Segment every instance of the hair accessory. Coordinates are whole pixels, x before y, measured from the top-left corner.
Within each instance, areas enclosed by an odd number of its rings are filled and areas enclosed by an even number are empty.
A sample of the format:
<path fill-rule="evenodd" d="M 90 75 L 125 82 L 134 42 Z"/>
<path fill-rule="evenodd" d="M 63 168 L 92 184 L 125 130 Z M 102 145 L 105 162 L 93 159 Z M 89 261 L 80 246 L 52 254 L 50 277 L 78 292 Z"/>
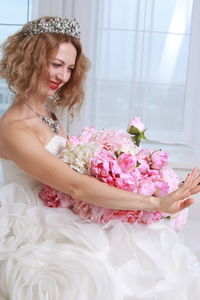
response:
<path fill-rule="evenodd" d="M 25 35 L 37 35 L 43 33 L 58 33 L 65 34 L 73 37 L 77 39 L 80 39 L 80 28 L 78 23 L 75 18 L 69 18 L 65 17 L 61 18 L 57 17 L 55 18 L 51 18 L 49 19 L 43 18 L 39 20 L 33 21 L 26 24 L 23 29 Z"/>

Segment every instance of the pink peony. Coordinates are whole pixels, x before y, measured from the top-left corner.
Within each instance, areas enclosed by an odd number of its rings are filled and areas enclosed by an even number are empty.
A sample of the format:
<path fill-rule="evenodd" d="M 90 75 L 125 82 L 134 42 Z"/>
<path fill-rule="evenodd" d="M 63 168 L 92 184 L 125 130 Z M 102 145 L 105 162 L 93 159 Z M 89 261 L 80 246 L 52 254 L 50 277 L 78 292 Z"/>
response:
<path fill-rule="evenodd" d="M 145 179 L 140 181 L 138 188 L 138 193 L 146 196 L 150 196 L 154 194 L 156 190 L 156 186 L 154 182 L 150 179 L 152 178 L 147 178 Z"/>
<path fill-rule="evenodd" d="M 154 169 L 160 169 L 166 165 L 168 164 L 168 153 L 160 150 L 156 150 L 158 151 L 154 151 L 151 155 L 151 168 Z"/>
<path fill-rule="evenodd" d="M 141 216 L 138 221 L 138 223 L 140 223 L 148 225 L 153 223 L 156 222 L 160 221 L 163 217 L 163 214 L 161 212 L 157 211 L 153 212 L 143 211 L 142 215 Z"/>
<path fill-rule="evenodd" d="M 71 202 L 72 200 L 71 196 L 70 196 L 55 189 L 49 186 L 45 185 L 44 186 L 40 192 L 39 195 L 42 200 L 43 200 L 45 205 L 49 207 L 58 207 L 67 208 L 71 206 Z"/>
<path fill-rule="evenodd" d="M 160 197 L 165 196 L 168 192 L 169 194 L 169 184 L 166 182 L 162 180 L 157 181 L 155 182 L 156 188 L 156 193 L 155 191 L 154 196 L 156 196 Z"/>
<path fill-rule="evenodd" d="M 173 169 L 167 166 L 166 166 L 160 170 L 161 177 L 163 181 L 167 182 L 168 186 L 169 186 L 168 190 L 168 194 L 169 193 L 177 189 L 179 185 L 180 181 L 180 180 L 177 175 Z"/>
<path fill-rule="evenodd" d="M 176 215 L 172 215 L 169 221 L 170 226 L 176 231 L 178 232 L 179 231 L 183 228 L 187 221 L 188 213 L 188 208 L 185 209 L 181 211 Z"/>
<path fill-rule="evenodd" d="M 114 180 L 114 184 L 113 185 L 121 189 L 128 190 L 132 192 L 136 192 L 138 184 L 137 177 L 133 176 L 129 174 L 121 174 L 120 176 L 116 176 Z"/>
<path fill-rule="evenodd" d="M 118 158 L 117 160 L 118 164 L 122 171 L 123 172 L 128 173 L 134 169 L 135 169 L 135 168 L 137 164 L 137 160 L 136 156 L 134 156 L 130 154 L 128 154 L 122 153 Z"/>
<path fill-rule="evenodd" d="M 128 126 L 128 132 L 131 126 L 132 126 L 136 128 L 141 132 L 142 130 L 143 132 L 145 128 L 143 123 L 141 121 L 139 117 L 134 117 L 136 118 L 133 118 L 130 122 Z"/>
<path fill-rule="evenodd" d="M 60 154 L 59 158 L 77 171 L 86 174 L 93 176 L 106 183 L 117 188 L 148 196 L 157 196 L 161 197 L 178 188 L 179 180 L 174 171 L 168 166 L 168 154 L 162 150 L 155 151 L 135 146 L 136 141 L 132 136 L 137 135 L 144 139 L 144 126 L 139 118 L 135 118 L 128 124 L 132 131 L 130 135 L 119 130 L 109 129 L 97 131 L 94 127 L 85 127 L 78 137 L 69 137 L 67 145 Z M 71 210 L 82 218 L 91 222 L 101 223 L 105 224 L 112 220 L 117 220 L 123 222 L 149 224 L 159 221 L 164 218 L 169 219 L 170 225 L 177 231 L 181 229 L 186 222 L 187 218 L 187 210 L 175 215 L 169 215 L 157 211 L 151 212 L 136 210 L 125 210 L 109 209 L 71 198 L 71 197 L 48 186 L 44 186 L 39 195 L 46 206 L 67 208 Z"/>
<path fill-rule="evenodd" d="M 82 131 L 81 130 L 81 134 L 78 137 L 79 140 L 81 145 L 86 144 L 88 143 L 93 135 L 94 134 L 97 132 L 95 128 L 93 127 L 84 127 Z"/>
<path fill-rule="evenodd" d="M 136 190 L 137 182 L 136 176 L 132 176 L 131 174 L 127 174 L 123 172 L 118 163 L 118 159 L 110 152 L 104 149 L 99 150 L 101 151 L 96 152 L 94 157 L 90 160 L 89 173 L 93 176 L 104 182 L 105 182 L 110 185 L 115 186 L 121 189 L 132 191 Z"/>
<path fill-rule="evenodd" d="M 112 220 L 119 220 L 123 222 L 133 223 L 137 222 L 137 221 L 140 217 L 142 213 L 140 210 L 133 210 L 135 211 L 127 210 L 113 210 Z"/>
<path fill-rule="evenodd" d="M 94 142 L 108 150 L 114 151 L 114 152 L 125 146 L 130 146 L 134 149 L 138 149 L 137 148 L 133 143 L 131 138 L 127 133 L 114 129 L 108 129 L 104 130 L 101 130 L 92 135 L 90 139 L 90 142 Z"/>
<path fill-rule="evenodd" d="M 94 157 L 90 159 L 89 172 L 89 174 L 105 182 L 110 182 L 110 180 L 112 177 L 112 173 L 114 173 L 114 172 L 118 174 L 122 171 L 121 170 L 117 165 L 115 156 L 111 153 L 110 152 L 103 149 L 101 149 L 95 153 Z"/>
<path fill-rule="evenodd" d="M 149 172 L 150 168 L 150 163 L 149 165 L 150 160 L 150 156 L 151 152 L 149 149 L 140 149 L 137 155 L 137 160 L 139 164 L 138 169 L 141 174 L 145 174 Z"/>
<path fill-rule="evenodd" d="M 109 209 L 102 207 L 94 205 L 81 201 L 73 200 L 73 211 L 77 214 L 82 218 L 92 222 L 105 224 L 111 221 L 112 220 L 117 220 L 122 222 L 135 223 L 140 217 L 142 213 L 140 210 L 133 211 L 125 210 L 119 210 Z"/>

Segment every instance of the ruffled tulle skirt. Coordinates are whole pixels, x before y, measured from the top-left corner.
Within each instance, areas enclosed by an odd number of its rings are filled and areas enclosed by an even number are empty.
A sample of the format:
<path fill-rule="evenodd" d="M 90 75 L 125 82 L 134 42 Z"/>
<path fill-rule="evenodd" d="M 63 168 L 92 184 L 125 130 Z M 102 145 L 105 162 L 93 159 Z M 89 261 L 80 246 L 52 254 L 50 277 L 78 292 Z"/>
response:
<path fill-rule="evenodd" d="M 0 300 L 137 300 L 141 299 L 156 300 L 198 300 L 200 293 L 200 269 L 196 257 L 179 240 L 178 234 L 173 231 L 164 221 L 148 226 L 137 224 L 130 224 L 113 221 L 105 225 L 87 223 L 67 209 L 51 208 L 44 207 L 38 196 L 39 187 L 33 189 L 25 185 L 12 183 L 1 188 L 0 195 L 1 202 L 0 215 Z"/>

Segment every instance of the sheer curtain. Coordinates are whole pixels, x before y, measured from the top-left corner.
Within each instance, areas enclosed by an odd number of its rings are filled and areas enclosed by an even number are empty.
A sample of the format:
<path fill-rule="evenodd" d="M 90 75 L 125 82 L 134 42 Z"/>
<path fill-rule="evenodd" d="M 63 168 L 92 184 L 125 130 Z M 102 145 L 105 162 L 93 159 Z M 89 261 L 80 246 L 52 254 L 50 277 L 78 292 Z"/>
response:
<path fill-rule="evenodd" d="M 43 16 L 55 16 L 62 17 L 66 15 L 70 17 L 74 16 L 73 15 L 73 0 L 48 0 L 31 0 L 33 1 L 32 14 L 32 19 L 36 19 Z"/>
<path fill-rule="evenodd" d="M 198 105 L 199 91 L 198 74 L 200 65 L 198 52 L 200 46 L 197 38 L 199 23 L 200 3 L 196 0 L 155 1 L 151 0 L 134 1 L 130 0 L 125 1 L 119 0 L 84 1 L 84 9 L 82 1 L 75 0 L 74 5 L 74 15 L 81 20 L 82 35 L 85 49 L 90 58 L 92 67 L 88 79 L 86 99 L 86 103 L 79 123 L 75 122 L 69 128 L 72 133 L 77 133 L 82 125 L 91 125 L 98 128 L 113 127 L 125 129 L 129 120 L 134 116 L 140 116 L 148 129 L 147 133 L 149 138 L 153 142 L 152 147 L 158 144 L 170 152 L 173 166 L 180 168 L 191 168 L 200 162 L 200 155 L 199 150 L 200 140 L 197 129 L 200 125 L 198 114 Z"/>
<path fill-rule="evenodd" d="M 200 92 L 198 80 L 200 67 L 199 53 L 200 45 L 198 36 L 200 25 L 200 21 L 198 17 L 200 13 L 200 4 L 198 0 L 171 0 L 167 1 L 151 0 L 74 0 L 60 1 L 46 0 L 35 0 L 33 7 L 33 16 L 52 15 L 76 17 L 81 24 L 81 37 L 85 52 L 91 62 L 91 69 L 87 79 L 85 103 L 79 119 L 71 123 L 67 121 L 68 130 L 73 134 L 77 134 L 83 126 L 94 126 L 98 128 L 112 127 L 125 129 L 129 120 L 134 116 L 140 116 L 148 129 L 147 133 L 149 140 L 148 147 L 162 147 L 170 152 L 171 162 L 174 167 L 182 169 L 191 169 L 195 165 L 200 165 L 200 138 L 198 132 L 200 126 L 198 101 Z"/>

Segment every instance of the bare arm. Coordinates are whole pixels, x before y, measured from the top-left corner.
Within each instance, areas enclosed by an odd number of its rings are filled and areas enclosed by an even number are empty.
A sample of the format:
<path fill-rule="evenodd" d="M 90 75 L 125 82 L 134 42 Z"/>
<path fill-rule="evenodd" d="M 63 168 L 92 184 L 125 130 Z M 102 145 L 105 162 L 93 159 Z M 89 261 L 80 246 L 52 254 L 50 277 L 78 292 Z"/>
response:
<path fill-rule="evenodd" d="M 197 170 L 192 173 L 189 179 L 187 179 L 182 187 L 174 194 L 172 193 L 162 198 L 154 197 L 149 197 L 118 189 L 110 186 L 90 176 L 80 174 L 73 170 L 45 149 L 33 132 L 29 129 L 19 128 L 13 128 L 8 131 L 2 136 L 0 145 L 2 153 L 4 153 L 8 159 L 13 161 L 25 171 L 33 177 L 42 182 L 70 195 L 74 198 L 98 205 L 110 208 L 119 209 L 159 210 L 167 212 L 177 211 L 191 204 L 193 200 L 185 200 L 185 202 L 181 202 L 185 197 L 189 197 L 192 193 L 200 191 L 200 187 L 196 187 L 200 181 L 200 177 Z M 180 203 L 184 203 L 180 205 L 174 205 L 174 203 Z"/>

